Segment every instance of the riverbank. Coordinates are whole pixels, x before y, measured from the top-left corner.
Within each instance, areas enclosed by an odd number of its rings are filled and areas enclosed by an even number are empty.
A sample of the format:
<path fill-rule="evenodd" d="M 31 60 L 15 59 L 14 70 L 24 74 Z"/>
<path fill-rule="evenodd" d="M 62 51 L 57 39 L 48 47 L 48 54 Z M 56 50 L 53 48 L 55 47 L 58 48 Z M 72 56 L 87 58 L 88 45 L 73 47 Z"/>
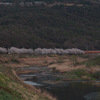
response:
<path fill-rule="evenodd" d="M 68 86 L 69 83 L 73 82 L 73 83 L 77 82 L 81 84 L 81 83 L 88 82 L 92 85 L 98 87 L 100 86 L 99 82 L 100 78 L 100 69 L 99 62 L 100 56 L 95 55 L 91 56 L 87 55 L 47 55 L 40 56 L 30 55 L 23 55 L 25 54 L 19 55 L 14 54 L 12 55 L 0 55 L 0 63 L 2 64 L 1 67 L 2 71 L 1 69 L 2 74 L 8 76 L 12 80 L 10 84 L 10 89 L 14 91 L 17 87 L 17 93 L 21 95 L 25 100 L 29 100 L 28 95 L 30 95 L 29 97 L 31 96 L 30 100 L 52 100 L 56 100 L 46 92 L 42 92 L 41 94 L 41 89 L 39 90 L 30 85 L 24 84 L 23 81 L 24 81 L 27 83 L 31 82 L 31 84 L 36 85 L 42 85 L 46 90 L 50 92 L 50 89 L 54 89 L 53 91 L 55 91 L 56 86 L 58 88 L 62 87 L 63 88 L 67 86 Z M 8 91 L 9 86 L 7 84 L 6 88 L 1 85 L 2 88 L 4 88 L 4 91 L 7 87 L 7 91 L 5 92 L 9 92 Z M 57 96 L 53 94 L 53 92 L 50 93 L 55 96 Z M 60 92 L 60 89 L 59 91 L 57 90 L 56 92 Z M 17 99 L 20 100 L 21 100 L 20 97 Z M 25 77 L 28 75 L 30 77 Z M 15 87 L 13 89 L 12 85 L 13 86 Z M 19 77 L 18 77 L 16 76 L 18 75 L 19 75 Z M 19 79 L 19 78 L 20 77 L 22 80 Z M 25 96 L 24 98 L 24 94 L 26 94 Z M 68 98 L 65 96 L 66 99 L 65 100 Z M 13 83 L 13 80 L 15 82 Z M 27 88 L 28 91 L 26 91 Z M 24 91 L 25 89 L 25 92 L 22 91 Z M 63 99 L 58 99 L 61 100 Z M 17 75 L 15 74 L 17 73 Z M 4 84 L 3 82 L 2 84 Z M 20 86 L 20 90 L 19 88 Z M 95 92 L 94 90 L 93 92 Z M 11 67 L 8 67 L 9 66 Z M 63 92 L 63 89 L 62 90 Z M 66 90 L 65 91 L 66 93 Z M 34 99 L 33 98 L 34 96 Z M 21 77 L 20 76 L 21 75 Z"/>
<path fill-rule="evenodd" d="M 42 66 L 49 66 L 47 67 L 53 70 L 51 71 L 56 73 L 57 72 L 65 74 L 63 76 L 64 81 L 65 80 L 100 80 L 100 62 L 99 64 L 100 60 L 100 56 L 96 55 L 47 55 L 49 56 L 45 55 L 40 56 L 32 55 L 27 55 L 23 54 L 19 55 L 17 54 L 13 54 L 11 55 L 3 55 L 3 57 L 0 57 L 0 61 L 3 65 L 8 66 L 10 66 L 14 68 L 15 69 L 22 67 L 39 66 L 40 66 L 42 70 Z M 26 69 L 28 70 L 22 70 L 17 71 L 17 74 L 22 74 L 33 73 L 37 73 L 37 70 L 33 69 L 33 70 Z"/>
<path fill-rule="evenodd" d="M 26 84 L 17 76 L 15 70 L 11 67 L 6 66 L 2 65 L 0 65 L 0 99 L 2 100 L 6 99 L 4 100 L 56 100 L 56 99 L 52 97 L 52 96 L 45 92 L 41 92 L 41 90 L 37 89 L 33 86 Z"/>

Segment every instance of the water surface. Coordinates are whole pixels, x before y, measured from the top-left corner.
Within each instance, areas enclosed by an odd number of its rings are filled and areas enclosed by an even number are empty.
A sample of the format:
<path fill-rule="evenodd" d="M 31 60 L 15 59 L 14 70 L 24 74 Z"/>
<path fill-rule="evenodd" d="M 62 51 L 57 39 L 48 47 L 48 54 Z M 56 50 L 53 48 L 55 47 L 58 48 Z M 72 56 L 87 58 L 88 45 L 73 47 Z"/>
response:
<path fill-rule="evenodd" d="M 84 81 L 80 80 L 72 81 L 64 81 L 60 83 L 62 84 L 57 84 L 45 83 L 48 81 L 52 82 L 57 80 L 57 79 L 61 78 L 62 75 L 60 73 L 56 73 L 56 74 L 51 72 L 51 70 L 47 67 L 38 67 L 34 66 L 36 67 L 21 68 L 26 70 L 30 69 L 30 70 L 32 69 L 37 70 L 37 73 L 31 74 L 19 75 L 21 79 L 22 78 L 24 81 L 24 82 L 28 84 L 33 85 L 44 90 L 46 90 L 54 96 L 57 97 L 58 100 L 100 100 L 100 81 Z M 28 79 L 30 80 L 26 81 L 24 80 Z M 94 84 L 98 84 L 99 85 L 94 85 Z M 42 85 L 43 87 L 40 86 Z"/>

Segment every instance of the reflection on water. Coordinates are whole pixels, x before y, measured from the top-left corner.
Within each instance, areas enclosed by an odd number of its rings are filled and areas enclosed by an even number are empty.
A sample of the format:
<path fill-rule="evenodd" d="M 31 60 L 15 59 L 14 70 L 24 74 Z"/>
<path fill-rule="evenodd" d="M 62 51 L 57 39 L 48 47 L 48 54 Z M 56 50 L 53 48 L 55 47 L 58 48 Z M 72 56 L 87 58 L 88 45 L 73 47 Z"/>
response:
<path fill-rule="evenodd" d="M 25 74 L 23 75 L 19 75 L 19 77 L 32 77 L 37 75 L 29 74 Z"/>
<path fill-rule="evenodd" d="M 74 82 L 75 83 L 71 83 L 67 86 L 56 87 L 56 86 L 50 89 L 51 88 L 47 89 L 51 94 L 52 94 L 58 98 L 58 100 L 100 100 L 100 93 L 99 95 L 100 91 L 100 87 L 94 86 L 96 85 L 92 85 L 89 83 L 82 83 L 84 82 L 80 83 Z M 97 94 L 93 94 L 90 93 L 99 93 Z M 87 94 L 91 94 L 92 95 L 89 95 Z"/>
<path fill-rule="evenodd" d="M 35 69 L 33 70 L 37 69 L 36 70 L 42 69 L 43 70 L 48 68 L 44 66 L 45 67 L 41 66 L 43 67 L 35 66 L 33 67 L 25 67 L 19 68 L 17 69 L 21 69 L 28 70 L 26 69 L 30 70 Z"/>
<path fill-rule="evenodd" d="M 42 85 L 35 82 L 29 81 L 24 81 L 24 83 L 31 85 L 37 86 L 41 86 Z"/>
<path fill-rule="evenodd" d="M 83 97 L 87 98 L 85 99 L 88 100 L 100 100 L 100 93 L 98 92 L 94 92 L 96 93 L 91 93 Z"/>

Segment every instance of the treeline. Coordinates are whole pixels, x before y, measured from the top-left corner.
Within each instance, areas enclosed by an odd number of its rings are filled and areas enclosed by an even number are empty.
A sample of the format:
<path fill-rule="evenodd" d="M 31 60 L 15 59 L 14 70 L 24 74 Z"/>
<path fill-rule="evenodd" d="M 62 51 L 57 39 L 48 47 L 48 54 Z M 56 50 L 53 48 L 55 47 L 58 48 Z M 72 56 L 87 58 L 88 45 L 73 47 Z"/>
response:
<path fill-rule="evenodd" d="M 32 53 L 33 53 L 33 49 L 20 48 L 12 47 L 7 49 L 2 47 L 0 47 L 0 54 L 8 54 L 6 53 L 11 54 L 24 54 L 22 53 L 26 54 L 29 53 L 27 54 Z"/>
<path fill-rule="evenodd" d="M 43 54 L 41 55 L 46 54 L 84 54 L 84 51 L 81 50 L 76 48 L 68 49 L 56 49 L 58 48 L 53 49 L 49 49 L 43 48 L 44 49 L 38 48 L 34 50 L 34 54 Z"/>
<path fill-rule="evenodd" d="M 35 49 L 38 48 L 64 48 L 62 49 L 69 48 L 78 48 L 84 50 L 99 50 L 100 48 L 100 6 L 86 6 L 82 7 L 72 6 L 71 7 L 57 6 L 49 8 L 50 7 L 12 7 L 4 6 L 6 7 L 0 6 L 0 46 L 2 47 L 9 48 L 13 46 L 19 48 L 24 48 L 22 47 Z"/>
<path fill-rule="evenodd" d="M 11 47 L 8 49 L 0 47 L 0 54 L 7 54 L 5 53 L 12 54 L 31 54 L 29 53 L 34 54 L 41 55 L 54 54 L 84 54 L 84 51 L 81 50 L 76 48 L 68 49 L 64 49 L 66 50 L 62 49 L 56 49 L 58 48 L 52 49 L 47 49 L 45 48 L 41 49 L 43 48 L 38 48 L 34 50 L 32 49 L 21 48 Z"/>
<path fill-rule="evenodd" d="M 32 3 L 37 2 L 42 2 L 49 3 L 62 2 L 72 3 L 77 4 L 77 3 L 82 4 L 92 4 L 94 1 L 98 3 L 99 2 L 100 2 L 99 0 L 0 0 L 3 2 L 15 3 L 26 2 L 34 2 Z M 93 1 L 93 2 L 92 3 L 92 1 Z"/>

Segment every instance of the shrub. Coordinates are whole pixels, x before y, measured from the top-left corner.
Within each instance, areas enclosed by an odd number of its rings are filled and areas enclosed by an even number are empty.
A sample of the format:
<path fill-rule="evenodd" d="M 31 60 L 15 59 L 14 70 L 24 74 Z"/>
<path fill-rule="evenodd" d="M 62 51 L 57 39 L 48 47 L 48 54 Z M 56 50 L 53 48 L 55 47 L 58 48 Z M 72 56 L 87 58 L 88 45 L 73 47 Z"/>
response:
<path fill-rule="evenodd" d="M 89 73 L 84 69 L 75 69 L 77 70 L 73 70 L 70 72 L 69 73 L 77 76 L 78 77 L 84 76 L 85 75 L 89 75 Z"/>
<path fill-rule="evenodd" d="M 61 56 L 59 59 L 58 57 L 57 63 L 59 64 L 64 63 L 64 61 Z"/>
<path fill-rule="evenodd" d="M 76 56 L 73 55 L 70 60 L 72 63 L 72 64 L 74 67 L 78 65 L 79 63 L 76 57 Z"/>
<path fill-rule="evenodd" d="M 48 64 L 48 61 L 46 60 L 45 59 L 44 64 Z"/>
<path fill-rule="evenodd" d="M 86 67 L 89 68 L 93 67 L 92 66 L 92 64 L 90 63 L 86 63 Z"/>
<path fill-rule="evenodd" d="M 100 71 L 98 71 L 94 73 L 93 76 L 94 78 L 99 79 L 100 79 Z"/>
<path fill-rule="evenodd" d="M 11 59 L 12 62 L 17 63 L 21 63 L 16 59 Z"/>
<path fill-rule="evenodd" d="M 56 61 L 52 61 L 48 64 L 51 65 L 56 63 Z"/>
<path fill-rule="evenodd" d="M 56 67 L 53 67 L 52 70 L 54 72 L 56 72 Z"/>

